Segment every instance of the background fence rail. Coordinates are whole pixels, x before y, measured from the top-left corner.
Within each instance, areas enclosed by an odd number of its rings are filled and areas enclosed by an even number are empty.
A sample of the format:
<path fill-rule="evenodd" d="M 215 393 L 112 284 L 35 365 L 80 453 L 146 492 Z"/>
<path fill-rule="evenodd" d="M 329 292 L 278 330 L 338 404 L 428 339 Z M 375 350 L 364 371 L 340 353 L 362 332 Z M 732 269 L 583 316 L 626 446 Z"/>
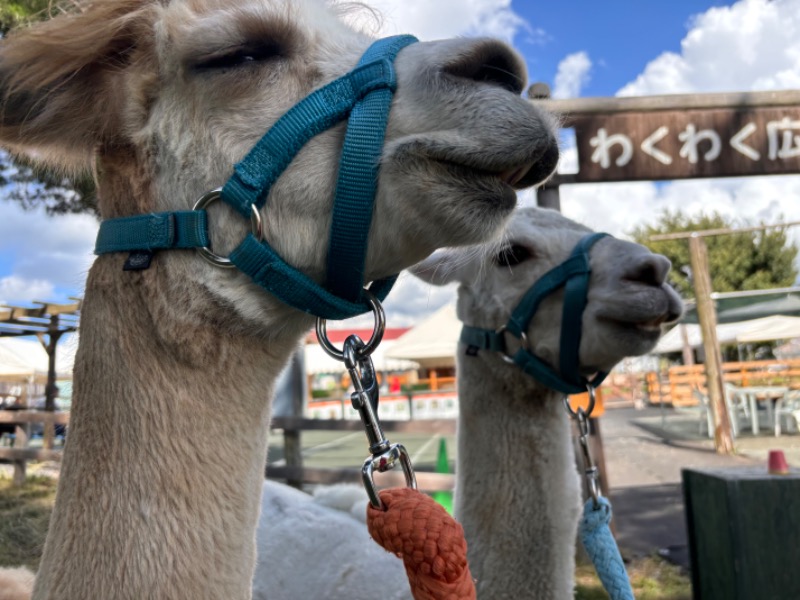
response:
<path fill-rule="evenodd" d="M 30 447 L 28 445 L 30 440 L 29 425 L 39 423 L 46 425 L 67 425 L 69 421 L 69 413 L 25 410 L 0 410 L 0 424 L 7 427 L 0 427 L 0 431 L 5 431 L 4 438 L 13 440 L 13 447 L 0 447 L 0 459 L 10 461 L 14 469 L 13 480 L 15 485 L 21 485 L 25 479 L 28 461 L 54 460 L 52 461 L 61 461 L 62 450 Z M 9 432 L 12 436 L 6 436 Z"/>

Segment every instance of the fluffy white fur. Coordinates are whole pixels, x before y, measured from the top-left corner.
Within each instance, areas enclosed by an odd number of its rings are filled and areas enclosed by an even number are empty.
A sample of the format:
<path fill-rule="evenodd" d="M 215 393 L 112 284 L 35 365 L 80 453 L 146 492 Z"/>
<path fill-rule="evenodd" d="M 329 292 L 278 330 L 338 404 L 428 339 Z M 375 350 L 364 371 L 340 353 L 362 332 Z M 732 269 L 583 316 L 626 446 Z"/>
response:
<path fill-rule="evenodd" d="M 468 542 L 470 569 L 477 582 L 479 599 L 510 599 L 565 600 L 573 596 L 576 528 L 580 510 L 580 495 L 569 425 L 560 394 L 545 388 L 495 354 L 481 351 L 477 357 L 466 356 L 462 346 L 458 356 L 459 421 L 455 516 L 462 522 Z M 504 324 L 524 292 L 545 272 L 565 259 L 588 229 L 550 210 L 528 209 L 519 211 L 508 225 L 500 251 L 493 255 L 478 249 L 438 253 L 412 269 L 417 275 L 437 285 L 459 281 L 458 312 L 461 321 L 471 325 L 495 329 Z M 665 282 L 670 261 L 638 245 L 609 238 L 598 243 L 592 253 L 592 274 L 580 353 L 584 371 L 609 370 L 625 356 L 645 353 L 654 346 L 660 334 L 660 322 L 676 318 L 683 309 L 679 297 Z M 273 571 L 257 569 L 254 589 L 271 592 L 270 598 L 310 597 L 345 600 L 375 577 L 369 566 L 385 559 L 385 552 L 374 544 L 355 549 L 352 560 L 324 552 L 306 554 L 330 570 L 330 562 L 359 586 L 329 596 L 325 579 L 308 576 L 296 584 L 302 595 L 282 595 L 286 581 L 275 581 Z M 319 533 L 320 524 L 309 525 L 302 514 L 295 515 L 293 505 L 283 502 L 278 509 L 268 493 L 262 506 L 262 520 L 273 522 L 279 509 L 297 538 L 337 538 L 344 544 L 346 536 L 364 537 L 364 525 L 342 527 L 330 512 L 332 526 Z M 557 353 L 563 295 L 557 293 L 545 301 L 527 332 L 538 354 L 551 360 Z M 287 536 L 282 544 L 275 536 L 258 539 L 259 552 L 288 565 L 299 562 Z M 503 266 L 501 257 L 511 248 L 524 249 L 529 257 L 513 267 Z M 399 560 L 381 567 L 381 577 L 396 579 L 403 570 Z M 399 588 L 381 585 L 382 592 L 410 598 L 405 580 Z"/>
<path fill-rule="evenodd" d="M 28 569 L 24 567 L 16 568 L 0 568 L 0 600 L 29 600 L 34 581 L 34 574 Z"/>
<path fill-rule="evenodd" d="M 123 272 L 124 254 L 103 255 L 96 260 L 87 280 L 74 378 L 73 408 L 55 507 L 34 592 L 34 599 L 249 599 L 255 556 L 254 531 L 257 523 L 274 380 L 312 323 L 312 317 L 278 302 L 238 272 L 213 268 L 192 251 L 159 252 L 148 271 Z M 77 3 L 75 10 L 0 40 L 0 144 L 30 153 L 53 165 L 93 169 L 98 183 L 100 211 L 104 218 L 191 208 L 199 195 L 224 183 L 237 162 L 281 114 L 301 98 L 352 68 L 372 40 L 342 24 L 321 0 L 98 0 Z M 366 264 L 366 279 L 373 280 L 406 268 L 441 246 L 483 242 L 496 235 L 515 204 L 514 188 L 535 184 L 552 173 L 557 157 L 553 121 L 520 97 L 526 75 L 521 59 L 501 42 L 465 39 L 416 44 L 401 51 L 396 61 L 398 83 L 384 148 Z M 286 261 L 320 282 L 324 277 L 333 188 L 344 129 L 342 124 L 310 140 L 273 187 L 262 214 L 267 239 Z M 248 232 L 248 222 L 219 204 L 209 209 L 212 248 L 224 255 Z"/>

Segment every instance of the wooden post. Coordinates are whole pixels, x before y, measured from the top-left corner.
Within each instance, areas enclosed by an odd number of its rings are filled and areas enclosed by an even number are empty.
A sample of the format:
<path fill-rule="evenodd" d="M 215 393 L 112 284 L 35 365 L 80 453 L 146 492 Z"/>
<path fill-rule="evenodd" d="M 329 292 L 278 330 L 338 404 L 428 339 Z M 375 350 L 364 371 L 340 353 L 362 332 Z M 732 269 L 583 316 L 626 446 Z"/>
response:
<path fill-rule="evenodd" d="M 708 395 L 714 421 L 714 436 L 716 452 L 722 454 L 734 454 L 734 447 L 730 420 L 727 410 L 721 364 L 721 355 L 717 335 L 717 322 L 715 305 L 711 297 L 712 287 L 708 263 L 707 247 L 702 237 L 694 235 L 689 238 L 689 244 L 692 275 L 697 305 L 697 312 L 703 340 Z"/>
<path fill-rule="evenodd" d="M 14 469 L 13 476 L 13 486 L 20 486 L 25 483 L 26 475 L 26 459 L 24 458 L 12 460 Z M 17 423 L 15 427 L 15 433 L 14 448 L 25 448 L 28 444 L 27 424 Z"/>
<path fill-rule="evenodd" d="M 293 417 L 301 418 L 303 416 L 304 392 L 303 384 L 305 376 L 301 347 L 292 357 L 290 364 L 289 378 L 291 391 L 291 412 Z M 303 465 L 301 431 L 297 429 L 285 429 L 284 434 L 284 457 L 287 467 L 295 467 L 299 469 L 300 477 L 287 479 L 287 484 L 298 489 L 302 489 L 303 485 L 302 469 Z"/>
<path fill-rule="evenodd" d="M 47 381 L 45 391 L 45 411 L 52 413 L 56 410 L 55 400 L 59 392 L 56 382 L 56 347 L 61 336 L 64 332 L 60 330 L 59 323 L 59 315 L 55 314 L 50 317 L 50 325 L 47 335 L 47 340 L 45 341 L 43 333 L 36 335 L 48 355 L 48 370 Z M 43 447 L 47 450 L 52 450 L 54 446 L 55 430 L 55 426 L 53 421 L 45 421 L 43 428 Z"/>
<path fill-rule="evenodd" d="M 693 349 L 689 342 L 686 324 L 679 324 L 678 326 L 681 334 L 682 344 L 682 350 L 684 365 L 690 366 L 695 365 Z"/>
<path fill-rule="evenodd" d="M 555 184 L 548 185 L 546 184 L 536 189 L 537 202 L 537 206 L 556 210 L 561 211 L 559 186 Z M 538 82 L 531 85 L 528 90 L 528 95 L 531 100 L 548 100 L 551 96 L 551 89 L 546 83 Z"/>

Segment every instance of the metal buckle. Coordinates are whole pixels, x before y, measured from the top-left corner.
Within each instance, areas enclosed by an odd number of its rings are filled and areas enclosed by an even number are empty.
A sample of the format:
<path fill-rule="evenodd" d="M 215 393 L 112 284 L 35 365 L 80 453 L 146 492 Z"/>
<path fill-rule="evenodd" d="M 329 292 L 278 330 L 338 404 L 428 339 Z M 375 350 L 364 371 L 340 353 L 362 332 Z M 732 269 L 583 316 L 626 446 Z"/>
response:
<path fill-rule="evenodd" d="M 568 395 L 564 397 L 564 405 L 570 417 L 576 420 L 579 432 L 579 441 L 582 453 L 582 459 L 584 470 L 584 475 L 595 508 L 599 507 L 599 500 L 602 496 L 599 486 L 599 468 L 594 464 L 588 444 L 589 428 L 589 419 L 595 406 L 595 390 L 591 385 L 587 385 L 587 391 L 589 395 L 589 405 L 585 411 L 581 406 L 576 412 L 570 407 Z"/>
<path fill-rule="evenodd" d="M 519 338 L 510 332 L 512 336 L 516 337 L 520 341 L 520 345 L 523 350 L 530 352 L 529 341 L 525 332 L 521 330 Z M 505 351 L 500 352 L 501 359 L 509 364 L 516 364 L 512 356 Z M 496 335 L 501 335 L 508 331 L 506 324 L 495 330 Z"/>
<path fill-rule="evenodd" d="M 367 343 L 359 351 L 358 358 L 368 357 L 377 348 L 381 341 L 385 330 L 385 314 L 381 304 L 375 296 L 368 289 L 363 289 L 362 292 L 365 296 L 372 310 L 374 318 L 374 327 L 372 335 Z M 317 318 L 316 323 L 316 332 L 319 343 L 328 355 L 340 361 L 346 361 L 345 353 L 334 346 L 327 337 L 326 320 L 321 318 Z"/>
<path fill-rule="evenodd" d="M 234 268 L 235 266 L 228 258 L 216 254 L 207 246 L 197 248 L 201 257 L 211 264 L 223 268 Z M 251 203 L 251 231 L 254 236 L 259 242 L 263 241 L 263 226 L 260 213 L 255 205 Z M 203 210 L 221 197 L 222 188 L 216 188 L 206 193 L 198 199 L 193 208 L 194 211 Z"/>
<path fill-rule="evenodd" d="M 373 476 L 375 471 L 384 472 L 393 469 L 396 463 L 400 462 L 405 477 L 406 487 L 417 490 L 417 484 L 412 464 L 406 448 L 401 444 L 393 444 L 385 451 L 379 454 L 374 454 L 366 459 L 362 468 L 362 480 L 372 506 L 383 511 L 383 506 L 374 482 Z"/>
<path fill-rule="evenodd" d="M 589 397 L 589 403 L 586 409 L 579 409 L 577 412 L 573 410 L 569 402 L 569 396 L 564 396 L 564 405 L 570 417 L 577 419 L 582 411 L 587 419 L 590 417 L 595 407 L 595 388 L 588 384 L 586 386 Z"/>

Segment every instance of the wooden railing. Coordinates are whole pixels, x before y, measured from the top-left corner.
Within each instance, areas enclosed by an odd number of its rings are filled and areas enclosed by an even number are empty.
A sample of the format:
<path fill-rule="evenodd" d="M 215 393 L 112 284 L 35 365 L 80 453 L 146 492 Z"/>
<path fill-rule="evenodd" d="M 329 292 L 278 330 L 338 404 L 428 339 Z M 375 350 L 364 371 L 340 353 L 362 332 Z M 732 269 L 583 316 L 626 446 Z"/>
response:
<path fill-rule="evenodd" d="M 284 450 L 285 466 L 267 465 L 266 476 L 270 479 L 285 481 L 291 485 L 299 487 L 306 483 L 311 484 L 362 483 L 360 468 L 312 468 L 304 467 L 299 439 L 301 431 L 320 430 L 343 431 L 363 431 L 363 426 L 360 421 L 342 420 L 309 419 L 297 417 L 275 417 L 271 425 L 272 430 L 282 430 L 284 435 Z M 385 433 L 405 433 L 455 435 L 456 421 L 452 419 L 392 421 L 388 419 L 380 422 Z M 431 473 L 416 471 L 417 487 L 424 492 L 452 491 L 454 484 L 454 476 L 450 474 Z M 393 487 L 406 485 L 402 471 L 398 468 L 393 471 L 376 476 L 376 484 L 382 487 Z"/>
<path fill-rule="evenodd" d="M 21 485 L 25 480 L 27 461 L 55 460 L 60 462 L 62 454 L 62 449 L 55 449 L 33 448 L 28 446 L 29 438 L 26 425 L 33 423 L 41 423 L 45 425 L 67 425 L 69 421 L 69 413 L 59 412 L 29 411 L 31 410 L 18 411 L 0 410 L 0 424 L 9 424 L 14 425 L 14 447 L 0 447 L 0 459 L 10 461 L 14 468 L 14 473 L 13 477 L 15 485 Z"/>
<path fill-rule="evenodd" d="M 422 384 L 427 385 L 428 389 L 432 391 L 447 390 L 454 390 L 456 387 L 456 377 L 444 377 L 436 376 L 435 372 L 428 378 L 418 380 L 418 384 Z"/>
<path fill-rule="evenodd" d="M 652 372 L 646 375 L 647 389 L 651 403 L 669 403 L 675 406 L 689 406 L 698 403 L 692 393 L 692 389 L 706 390 L 706 377 L 704 365 L 670 367 L 667 372 L 658 373 Z M 800 390 L 800 359 L 793 360 L 771 360 L 722 363 L 723 380 L 742 387 L 761 385 L 780 385 Z"/>

